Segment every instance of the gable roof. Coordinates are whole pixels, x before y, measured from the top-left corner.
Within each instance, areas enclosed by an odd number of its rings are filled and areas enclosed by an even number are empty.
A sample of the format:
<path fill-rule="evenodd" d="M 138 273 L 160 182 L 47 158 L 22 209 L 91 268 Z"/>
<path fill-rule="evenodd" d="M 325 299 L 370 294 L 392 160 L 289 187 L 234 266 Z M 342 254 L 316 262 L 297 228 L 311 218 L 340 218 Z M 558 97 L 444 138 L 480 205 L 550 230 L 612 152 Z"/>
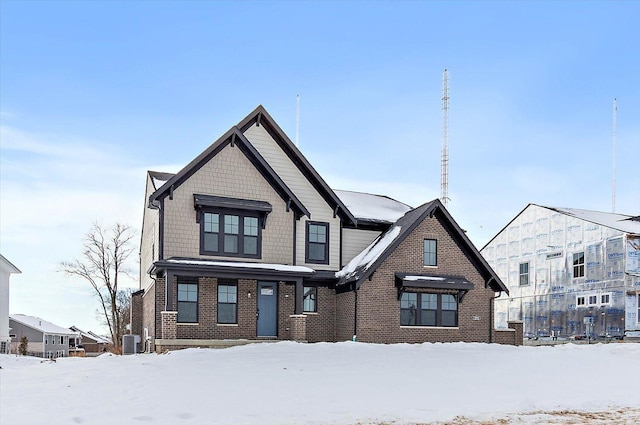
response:
<path fill-rule="evenodd" d="M 111 341 L 105 338 L 95 334 L 90 331 L 86 332 L 80 329 L 75 326 L 71 326 L 69 329 L 78 333 L 81 335 L 82 339 L 87 339 L 92 340 L 96 343 L 110 344 L 112 342 Z"/>
<path fill-rule="evenodd" d="M 75 335 L 76 333 L 67 328 L 61 327 L 45 320 L 34 316 L 30 316 L 21 314 L 10 314 L 9 318 L 14 321 L 38 331 L 49 334 L 70 335 Z"/>
<path fill-rule="evenodd" d="M 10 273 L 16 274 L 20 274 L 22 272 L 14 265 L 1 254 L 0 255 L 0 269 L 3 271 Z"/>
<path fill-rule="evenodd" d="M 589 210 L 569 208 L 564 208 L 545 206 L 535 204 L 531 204 L 573 217 L 599 225 L 628 233 L 640 234 L 640 221 L 637 221 L 637 217 L 622 214 Z"/>
<path fill-rule="evenodd" d="M 517 214 L 480 249 L 483 250 L 491 243 L 521 215 L 526 210 L 530 207 L 537 207 L 560 213 L 572 217 L 616 230 L 627 233 L 640 235 L 640 222 L 637 217 L 622 214 L 580 209 L 555 207 L 541 205 L 533 203 L 529 203 Z"/>
<path fill-rule="evenodd" d="M 215 156 L 227 145 L 237 146 L 241 151 L 264 177 L 287 204 L 294 210 L 298 217 L 305 215 L 310 218 L 310 213 L 307 209 L 291 190 L 283 181 L 238 128 L 234 126 L 176 174 L 162 173 L 148 174 L 159 183 L 166 177 L 170 177 L 149 197 L 149 206 L 155 205 L 158 200 L 171 195 L 174 189 L 178 187 Z"/>
<path fill-rule="evenodd" d="M 359 192 L 342 190 L 334 190 L 334 191 L 357 220 L 359 224 L 365 223 L 377 223 L 390 224 L 395 222 L 405 214 L 412 209 L 410 206 L 386 196 Z"/>
<path fill-rule="evenodd" d="M 478 268 L 481 274 L 488 284 L 496 291 L 505 291 L 508 295 L 508 289 L 455 221 L 437 198 L 408 212 L 394 223 L 389 229 L 377 238 L 357 256 L 352 259 L 344 268 L 335 274 L 338 279 L 337 288 L 352 282 L 357 290 L 365 280 L 374 273 L 377 268 L 426 217 L 438 214 L 448 228 L 451 235 L 460 242 L 461 246 L 468 251 L 469 256 Z"/>
<path fill-rule="evenodd" d="M 334 211 L 335 214 L 340 216 L 342 219 L 355 225 L 357 224 L 357 220 L 332 189 L 328 185 L 306 158 L 274 120 L 262 105 L 259 106 L 237 125 L 243 133 L 249 128 L 255 124 L 260 125 L 266 130 L 283 151 Z"/>
<path fill-rule="evenodd" d="M 311 219 L 310 213 L 244 135 L 245 131 L 254 125 L 262 125 L 263 127 L 333 210 L 335 214 L 340 216 L 345 221 L 356 224 L 356 219 L 340 199 L 327 184 L 269 114 L 263 106 L 260 105 L 235 126 L 228 131 L 181 170 L 166 181 L 150 196 L 149 202 L 152 206 L 158 199 L 168 196 L 170 192 L 181 184 L 219 152 L 222 148 L 229 144 L 233 145 L 237 144 L 248 158 L 271 184 L 285 201 L 289 202 L 299 216 L 305 215 Z M 161 179 L 156 177 L 156 181 Z"/>

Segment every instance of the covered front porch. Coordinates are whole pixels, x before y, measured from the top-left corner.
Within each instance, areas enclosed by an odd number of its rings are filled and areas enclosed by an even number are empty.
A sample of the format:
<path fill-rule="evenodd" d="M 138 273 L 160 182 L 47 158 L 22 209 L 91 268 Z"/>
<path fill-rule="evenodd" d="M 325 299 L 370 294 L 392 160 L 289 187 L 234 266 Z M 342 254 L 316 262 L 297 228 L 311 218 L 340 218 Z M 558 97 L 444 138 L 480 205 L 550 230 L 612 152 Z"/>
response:
<path fill-rule="evenodd" d="M 156 351 L 193 347 L 220 348 L 257 342 L 271 342 L 281 340 L 306 341 L 306 317 L 303 313 L 304 293 L 303 282 L 315 274 L 315 270 L 305 267 L 258 263 L 243 263 L 174 258 L 157 262 L 151 272 L 158 275 L 156 293 L 156 330 L 153 340 Z"/>

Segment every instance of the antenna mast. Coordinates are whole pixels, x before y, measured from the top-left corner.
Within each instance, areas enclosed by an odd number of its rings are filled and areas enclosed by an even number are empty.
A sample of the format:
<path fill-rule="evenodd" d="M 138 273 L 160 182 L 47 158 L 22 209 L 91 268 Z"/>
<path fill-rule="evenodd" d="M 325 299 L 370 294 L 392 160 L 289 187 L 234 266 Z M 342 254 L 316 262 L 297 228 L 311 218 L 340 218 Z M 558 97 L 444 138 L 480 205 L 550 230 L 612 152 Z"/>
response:
<path fill-rule="evenodd" d="M 441 165 L 441 201 L 446 208 L 449 200 L 448 193 L 448 163 L 449 159 L 448 148 L 448 135 L 449 119 L 448 115 L 449 111 L 448 71 L 445 68 L 443 75 L 443 84 L 442 107 L 442 142 Z"/>
<path fill-rule="evenodd" d="M 300 97 L 298 93 L 296 96 L 296 124 L 295 137 L 295 141 L 296 147 L 299 147 L 299 126 L 300 106 Z"/>
<path fill-rule="evenodd" d="M 616 213 L 615 212 L 615 206 L 616 184 L 616 143 L 617 121 L 617 98 L 614 98 L 613 105 L 613 144 L 612 167 L 612 212 Z"/>

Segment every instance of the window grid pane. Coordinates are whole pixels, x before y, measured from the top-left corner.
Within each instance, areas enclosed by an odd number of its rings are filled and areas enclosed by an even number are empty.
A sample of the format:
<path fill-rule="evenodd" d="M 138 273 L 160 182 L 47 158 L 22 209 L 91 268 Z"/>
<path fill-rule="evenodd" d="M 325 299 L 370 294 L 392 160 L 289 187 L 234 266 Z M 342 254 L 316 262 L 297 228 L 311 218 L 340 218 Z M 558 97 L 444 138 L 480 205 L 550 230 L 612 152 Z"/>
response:
<path fill-rule="evenodd" d="M 239 217 L 235 215 L 225 215 L 224 218 L 224 225 L 225 231 L 224 229 L 225 234 L 232 234 L 237 235 L 239 232 Z"/>
<path fill-rule="evenodd" d="M 317 305 L 316 301 L 317 297 L 317 287 L 304 287 L 303 304 L 303 312 L 317 312 Z"/>
<path fill-rule="evenodd" d="M 253 236 L 245 236 L 243 242 L 243 250 L 244 254 L 251 255 L 255 255 L 257 254 L 258 242 L 258 238 Z"/>
<path fill-rule="evenodd" d="M 429 326 L 456 327 L 458 318 L 458 304 L 457 297 L 452 294 L 406 293 L 402 294 L 400 301 L 400 324 L 403 326 Z"/>
<path fill-rule="evenodd" d="M 204 231 L 208 233 L 218 233 L 219 231 L 219 214 L 209 213 L 205 213 L 204 216 Z"/>
<path fill-rule="evenodd" d="M 424 257 L 424 266 L 437 266 L 437 244 L 436 240 L 430 239 L 424 239 L 424 252 L 423 250 Z"/>
<path fill-rule="evenodd" d="M 217 315 L 218 323 L 237 323 L 237 285 L 232 285 L 218 284 L 218 294 Z"/>
<path fill-rule="evenodd" d="M 247 236 L 258 236 L 258 219 L 255 217 L 244 217 L 244 235 Z"/>
<path fill-rule="evenodd" d="M 520 263 L 519 268 L 519 285 L 524 286 L 529 284 L 529 263 Z"/>
<path fill-rule="evenodd" d="M 574 253 L 573 256 L 573 272 L 574 278 L 580 277 L 584 277 L 584 252 L 579 252 L 581 253 Z"/>

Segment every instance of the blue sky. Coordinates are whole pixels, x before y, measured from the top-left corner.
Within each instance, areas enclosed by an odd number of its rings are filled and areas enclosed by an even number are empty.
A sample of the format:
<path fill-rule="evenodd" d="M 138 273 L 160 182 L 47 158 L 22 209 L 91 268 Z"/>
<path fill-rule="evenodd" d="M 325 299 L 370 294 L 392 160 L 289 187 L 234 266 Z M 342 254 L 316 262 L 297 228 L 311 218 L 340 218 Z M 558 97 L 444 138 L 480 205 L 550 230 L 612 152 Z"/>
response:
<path fill-rule="evenodd" d="M 447 67 L 450 78 L 449 210 L 479 249 L 528 203 L 608 211 L 612 210 L 612 103 L 617 97 L 616 213 L 640 215 L 640 2 L 156 2 L 22 2 L 1 0 L 0 11 L 0 252 L 24 272 L 12 278 L 10 312 L 37 315 L 60 325 L 100 331 L 95 312 L 97 302 L 84 282 L 68 278 L 57 271 L 59 262 L 80 256 L 82 238 L 94 221 L 107 225 L 120 221 L 139 229 L 142 217 L 145 170 L 177 171 L 259 104 L 264 106 L 293 140 L 295 134 L 296 94 L 300 95 L 300 149 L 333 188 L 385 194 L 415 206 L 440 196 L 441 103 L 442 73 Z"/>

